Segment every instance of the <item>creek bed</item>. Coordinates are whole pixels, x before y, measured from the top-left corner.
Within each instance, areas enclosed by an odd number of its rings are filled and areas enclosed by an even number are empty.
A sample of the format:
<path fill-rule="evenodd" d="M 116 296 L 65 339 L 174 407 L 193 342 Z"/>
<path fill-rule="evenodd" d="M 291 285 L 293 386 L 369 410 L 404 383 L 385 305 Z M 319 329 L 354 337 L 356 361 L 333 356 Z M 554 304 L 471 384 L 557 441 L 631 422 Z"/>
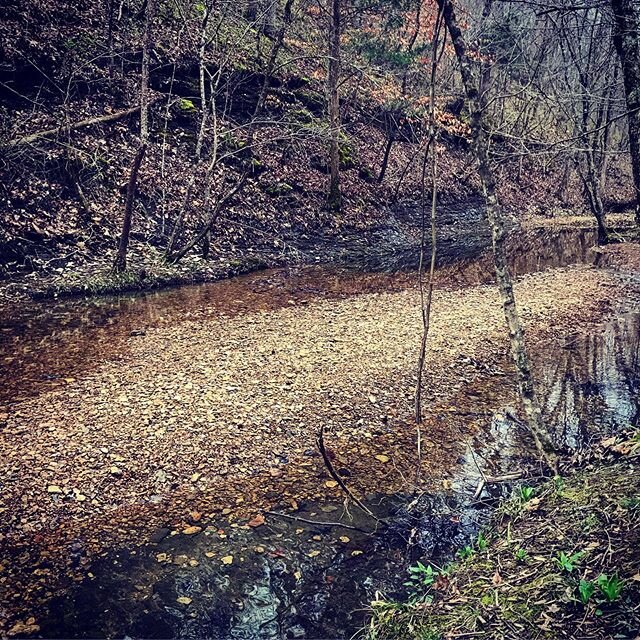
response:
<path fill-rule="evenodd" d="M 84 568 L 85 578 L 49 602 L 48 613 L 38 619 L 40 637 L 151 637 L 272 639 L 279 638 L 349 638 L 366 620 L 366 607 L 378 591 L 403 597 L 407 566 L 419 558 L 442 564 L 473 537 L 491 513 L 491 500 L 510 487 L 477 490 L 483 474 L 498 476 L 530 464 L 530 443 L 509 406 L 487 416 L 482 400 L 488 389 L 480 392 L 468 386 L 459 391 L 472 398 L 477 392 L 481 428 L 469 441 L 449 484 L 439 491 L 414 495 L 368 495 L 365 503 L 388 527 L 365 515 L 354 505 L 335 501 L 283 503 L 277 510 L 286 516 L 265 514 L 265 522 L 250 526 L 221 517 L 204 521 L 194 515 L 193 531 L 158 529 L 147 539 L 136 539 L 125 548 L 110 551 Z M 53 305 L 33 305 L 2 323 L 2 357 L 6 365 L 3 403 L 8 407 L 40 396 L 107 360 L 121 358 L 137 335 L 187 319 L 196 323 L 213 315 L 224 319 L 259 311 L 306 305 L 317 299 L 344 299 L 363 293 L 402 290 L 413 286 L 413 275 L 366 274 L 325 267 L 265 271 L 220 283 L 115 299 L 59 302 Z M 543 351 L 535 361 L 546 413 L 558 441 L 570 451 L 582 450 L 593 441 L 639 421 L 638 373 L 640 324 L 636 297 L 618 303 L 601 328 L 568 336 L 561 353 Z M 589 235 L 572 229 L 569 233 L 527 236 L 528 253 L 512 261 L 518 273 L 592 260 Z M 475 262 L 442 271 L 441 286 L 454 287 L 488 277 L 484 264 Z M 80 565 L 86 561 L 82 539 L 69 546 L 70 563 Z M 504 379 L 494 375 L 496 386 L 504 385 Z"/>

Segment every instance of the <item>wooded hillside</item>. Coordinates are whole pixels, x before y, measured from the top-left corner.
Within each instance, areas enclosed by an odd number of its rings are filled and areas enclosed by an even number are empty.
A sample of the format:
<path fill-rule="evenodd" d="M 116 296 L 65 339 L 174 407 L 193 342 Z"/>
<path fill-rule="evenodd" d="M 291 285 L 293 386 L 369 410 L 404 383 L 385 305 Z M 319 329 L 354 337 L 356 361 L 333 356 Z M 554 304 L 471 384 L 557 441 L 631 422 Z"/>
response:
<path fill-rule="evenodd" d="M 131 218 L 132 253 L 150 261 L 180 262 L 184 256 L 243 259 L 252 254 L 265 262 L 305 260 L 304 252 L 318 232 L 329 234 L 370 229 L 381 224 L 399 203 L 420 201 L 422 167 L 428 140 L 429 64 L 436 5 L 408 0 L 260 1 L 228 2 L 177 0 L 33 1 L 4 3 L 0 36 L 0 146 L 0 265 L 5 274 L 26 271 L 60 272 L 97 260 L 113 261 L 126 212 Z M 617 210 L 633 202 L 624 84 L 614 40 L 615 16 L 607 6 L 566 13 L 532 4 L 467 2 L 463 12 L 475 55 L 484 64 L 483 80 L 501 201 L 514 214 Z M 468 113 L 451 44 L 445 41 L 439 56 L 435 103 L 440 161 L 438 193 L 440 202 L 464 202 L 480 195 L 470 148 Z"/>

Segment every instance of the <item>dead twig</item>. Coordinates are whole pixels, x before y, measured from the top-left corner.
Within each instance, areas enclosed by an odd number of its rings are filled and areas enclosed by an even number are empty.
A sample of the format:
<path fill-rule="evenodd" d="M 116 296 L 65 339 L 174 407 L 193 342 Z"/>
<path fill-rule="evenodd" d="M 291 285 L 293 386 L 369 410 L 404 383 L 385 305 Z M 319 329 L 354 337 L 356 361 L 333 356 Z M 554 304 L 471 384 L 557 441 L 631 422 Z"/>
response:
<path fill-rule="evenodd" d="M 378 517 L 365 505 L 353 493 L 347 486 L 344 481 L 335 470 L 326 450 L 324 443 L 324 426 L 321 426 L 317 441 L 319 450 L 323 458 L 326 467 L 332 477 L 349 498 L 364 512 L 378 522 L 386 524 L 386 522 Z"/>
<path fill-rule="evenodd" d="M 340 522 L 329 522 L 315 521 L 297 516 L 271 511 L 265 511 L 266 514 L 311 525 L 334 527 L 338 527 L 346 529 L 358 531 L 370 535 L 373 533 L 355 526 L 344 524 Z"/>

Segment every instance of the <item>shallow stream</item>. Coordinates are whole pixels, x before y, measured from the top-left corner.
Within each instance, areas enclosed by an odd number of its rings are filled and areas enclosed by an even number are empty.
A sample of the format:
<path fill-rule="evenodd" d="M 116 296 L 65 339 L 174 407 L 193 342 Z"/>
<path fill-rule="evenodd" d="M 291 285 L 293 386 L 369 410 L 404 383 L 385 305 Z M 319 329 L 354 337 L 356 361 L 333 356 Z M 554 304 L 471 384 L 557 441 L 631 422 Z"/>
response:
<path fill-rule="evenodd" d="M 48 616 L 39 621 L 43 637 L 234 638 L 248 640 L 287 638 L 350 638 L 366 621 L 366 606 L 378 595 L 405 597 L 406 567 L 419 558 L 436 563 L 446 562 L 475 535 L 491 513 L 492 498 L 509 487 L 478 488 L 483 476 L 508 474 L 529 460 L 529 441 L 507 406 L 485 421 L 485 427 L 469 442 L 450 486 L 437 493 L 420 495 L 369 495 L 364 502 L 375 518 L 351 504 L 300 502 L 295 513 L 266 513 L 265 522 L 249 526 L 230 525 L 225 518 L 204 524 L 193 536 L 159 528 L 148 544 L 114 552 L 91 565 L 86 580 L 52 602 Z M 413 286 L 414 275 L 365 273 L 318 267 L 261 272 L 220 283 L 110 299 L 63 301 L 50 304 L 34 304 L 1 320 L 2 402 L 7 407 L 23 398 L 36 396 L 102 361 L 125 354 L 130 337 L 156 326 L 212 315 L 229 316 L 289 305 L 304 305 L 316 298 L 342 298 L 366 292 L 395 290 Z M 604 325 L 594 332 L 575 331 L 560 353 L 543 353 L 538 369 L 547 420 L 552 425 L 557 441 L 571 451 L 640 421 L 640 315 L 636 299 L 621 301 Z M 586 232 L 572 230 L 552 235 L 530 234 L 517 249 L 513 265 L 518 273 L 594 260 Z M 463 286 L 488 277 L 481 261 L 442 269 L 439 286 Z"/>

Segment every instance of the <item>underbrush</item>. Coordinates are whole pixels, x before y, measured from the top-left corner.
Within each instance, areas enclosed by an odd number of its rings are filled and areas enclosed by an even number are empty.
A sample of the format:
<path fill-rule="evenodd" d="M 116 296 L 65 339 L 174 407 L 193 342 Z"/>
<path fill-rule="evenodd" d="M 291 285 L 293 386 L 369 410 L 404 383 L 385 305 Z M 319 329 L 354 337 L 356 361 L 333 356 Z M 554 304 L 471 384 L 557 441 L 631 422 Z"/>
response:
<path fill-rule="evenodd" d="M 419 564 L 411 568 L 407 584 L 409 595 L 407 602 L 393 602 L 380 597 L 373 603 L 369 627 L 362 633 L 368 640 L 475 638 L 515 639 L 534 638 L 636 638 L 640 629 L 640 472 L 640 433 L 624 439 L 610 439 L 594 453 L 599 459 L 568 478 L 557 477 L 538 487 L 521 487 L 498 508 L 491 530 L 484 532 L 471 544 L 458 551 L 456 562 L 446 567 Z"/>

